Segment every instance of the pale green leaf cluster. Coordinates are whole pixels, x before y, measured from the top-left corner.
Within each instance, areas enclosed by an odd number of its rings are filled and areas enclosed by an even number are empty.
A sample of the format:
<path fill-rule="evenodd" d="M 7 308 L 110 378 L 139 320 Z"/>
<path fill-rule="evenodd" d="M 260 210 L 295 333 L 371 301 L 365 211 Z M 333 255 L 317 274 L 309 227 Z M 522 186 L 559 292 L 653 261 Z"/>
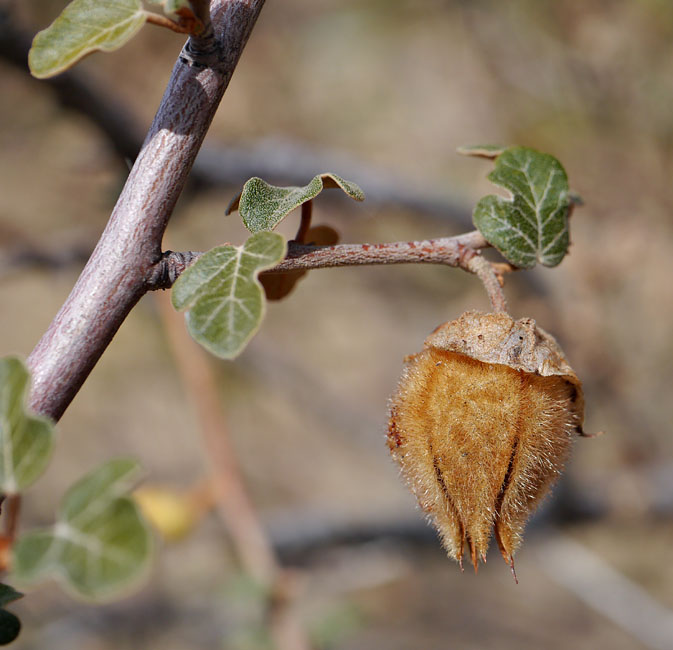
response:
<path fill-rule="evenodd" d="M 137 33 L 146 21 L 146 13 L 142 6 L 141 0 L 114 0 L 114 2 L 102 2 L 98 0 L 73 0 L 48 28 L 41 31 L 35 36 L 29 55 L 29 65 L 31 72 L 35 77 L 44 78 L 58 74 L 71 66 L 88 54 L 97 50 L 112 51 L 121 47 Z"/>
<path fill-rule="evenodd" d="M 217 247 L 205 253 L 184 271 L 173 286 L 172 301 L 177 310 L 187 310 L 186 319 L 188 329 L 194 339 L 215 355 L 229 360 L 238 355 L 258 329 L 264 315 L 265 305 L 263 290 L 257 276 L 261 271 L 272 267 L 282 260 L 286 251 L 286 243 L 280 235 L 268 232 L 260 232 L 253 235 L 241 246 L 226 245 Z"/>
<path fill-rule="evenodd" d="M 273 230 L 290 212 L 304 203 L 313 199 L 325 188 L 340 188 L 351 198 L 357 201 L 364 201 L 364 194 L 360 187 L 354 183 L 346 180 L 335 174 L 328 172 L 315 176 L 307 185 L 300 187 L 295 186 L 279 187 L 271 185 L 260 178 L 254 177 L 246 182 L 240 195 L 234 199 L 227 210 L 227 214 L 234 210 L 238 209 L 246 228 L 253 233 L 264 231 Z"/>
<path fill-rule="evenodd" d="M 123 595 L 141 579 L 149 566 L 152 549 L 151 535 L 134 501 L 126 496 L 139 472 L 139 466 L 134 460 L 118 459 L 107 462 L 87 475 L 70 488 L 62 500 L 54 527 L 29 533 L 20 538 L 13 548 L 13 571 L 18 581 L 32 582 L 50 577 L 59 579 L 76 595 L 89 600 L 102 601 Z"/>
<path fill-rule="evenodd" d="M 509 191 L 512 195 L 507 198 L 490 194 L 479 201 L 473 213 L 474 224 L 489 242 L 514 266 L 522 268 L 531 268 L 538 262 L 546 266 L 553 267 L 560 263 L 567 251 L 569 244 L 568 216 L 571 202 L 566 172 L 557 159 L 550 155 L 525 147 L 509 147 L 496 157 L 494 170 L 487 177 L 495 184 Z"/>
<path fill-rule="evenodd" d="M 25 401 L 30 379 L 28 371 L 22 361 L 14 357 L 0 358 L 0 492 L 4 494 L 15 494 L 32 484 L 45 469 L 49 461 L 53 446 L 53 424 L 49 419 L 27 412 L 25 405 Z"/>

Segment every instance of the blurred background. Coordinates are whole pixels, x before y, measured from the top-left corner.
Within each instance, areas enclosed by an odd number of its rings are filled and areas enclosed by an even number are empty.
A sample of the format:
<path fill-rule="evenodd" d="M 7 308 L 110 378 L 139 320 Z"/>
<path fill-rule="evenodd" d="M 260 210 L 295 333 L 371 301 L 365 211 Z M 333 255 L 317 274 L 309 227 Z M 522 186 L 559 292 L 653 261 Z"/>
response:
<path fill-rule="evenodd" d="M 206 363 L 246 486 L 282 563 L 292 568 L 293 614 L 318 647 L 343 650 L 429 648 L 673 648 L 673 416 L 672 257 L 673 249 L 673 4 L 664 0 L 462 0 L 287 0 L 266 5 L 221 105 L 193 175 L 167 232 L 166 249 L 201 250 L 246 236 L 237 215 L 224 217 L 225 206 L 249 176 L 258 175 L 273 183 L 306 183 L 316 173 L 330 170 L 360 184 L 369 198 L 361 205 L 328 191 L 314 205 L 314 223 L 332 224 L 345 242 L 375 242 L 449 235 L 470 230 L 471 206 L 492 188 L 485 178 L 493 163 L 456 155 L 457 146 L 478 143 L 524 144 L 558 156 L 585 204 L 572 217 L 570 253 L 556 269 L 537 269 L 507 277 L 506 292 L 513 317 L 530 316 L 559 339 L 586 390 L 586 431 L 607 434 L 577 441 L 563 480 L 533 521 L 517 557 L 518 586 L 494 547 L 477 576 L 448 560 L 389 459 L 384 441 L 387 401 L 399 377 L 404 355 L 418 351 L 430 330 L 468 309 L 489 309 L 486 295 L 476 278 L 454 269 L 420 265 L 315 271 L 301 281 L 289 299 L 269 305 L 261 331 L 237 361 Z M 41 83 L 28 76 L 21 47 L 63 9 L 64 0 L 2 1 L 0 7 L 0 353 L 28 355 L 67 296 L 110 213 L 139 142 L 150 123 L 184 38 L 149 25 L 118 53 L 91 55 L 68 76 Z M 134 310 L 63 418 L 53 463 L 25 496 L 21 527 L 48 524 L 65 489 L 83 473 L 116 454 L 140 458 L 147 484 L 193 495 L 209 471 L 198 407 L 192 399 L 179 336 L 169 336 L 171 319 L 158 296 L 148 295 Z M 140 592 L 119 603 L 94 607 L 74 602 L 53 584 L 34 589 L 13 607 L 26 626 L 16 648 L 269 648 L 264 599 L 238 567 L 224 521 L 211 512 L 178 541 L 161 541 L 150 581 Z M 291 215 L 280 230 L 291 238 L 299 218 Z"/>

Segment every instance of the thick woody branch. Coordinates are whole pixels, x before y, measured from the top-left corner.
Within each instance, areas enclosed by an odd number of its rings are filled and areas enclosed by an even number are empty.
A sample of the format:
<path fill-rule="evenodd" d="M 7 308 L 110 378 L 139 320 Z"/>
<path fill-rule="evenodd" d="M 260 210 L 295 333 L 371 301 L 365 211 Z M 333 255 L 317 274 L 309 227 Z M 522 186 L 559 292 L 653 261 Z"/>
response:
<path fill-rule="evenodd" d="M 186 45 L 177 62 L 156 116 L 99 243 L 68 298 L 28 360 L 33 382 L 29 405 L 38 412 L 58 421 L 130 311 L 147 289 L 145 281 L 148 273 L 161 258 L 161 243 L 164 231 L 206 133 L 265 0 L 212 0 L 211 11 L 213 30 L 209 38 L 202 36 Z"/>

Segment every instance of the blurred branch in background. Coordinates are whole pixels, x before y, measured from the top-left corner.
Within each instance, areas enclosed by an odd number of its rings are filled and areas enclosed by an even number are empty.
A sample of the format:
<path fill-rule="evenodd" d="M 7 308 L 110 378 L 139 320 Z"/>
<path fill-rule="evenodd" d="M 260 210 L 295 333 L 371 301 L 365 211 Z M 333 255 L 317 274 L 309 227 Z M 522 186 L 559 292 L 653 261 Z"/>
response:
<path fill-rule="evenodd" d="M 589 607 L 602 614 L 615 624 L 628 632 L 643 645 L 652 650 L 670 650 L 673 642 L 673 612 L 651 596 L 639 585 L 611 567 L 598 555 L 559 530 L 554 535 L 545 537 L 544 542 L 536 547 L 540 566 L 544 572 L 556 582 L 566 588 Z"/>
<path fill-rule="evenodd" d="M 318 171 L 330 169 L 345 170 L 366 190 L 368 204 L 397 205 L 454 224 L 457 229 L 465 230 L 472 226 L 470 209 L 465 203 L 437 191 L 432 186 L 416 187 L 388 172 L 371 166 L 344 153 L 327 150 L 319 150 L 285 139 L 267 138 L 244 147 L 229 146 L 221 148 L 204 146 L 199 153 L 190 176 L 192 187 L 240 186 L 251 177 L 260 176 L 273 183 L 302 185 Z M 61 105 L 82 115 L 98 128 L 114 152 L 127 164 L 134 160 L 143 142 L 144 131 L 131 111 L 112 94 L 78 69 L 71 69 L 54 78 L 34 82 L 51 89 L 56 99 Z M 31 38 L 26 31 L 16 24 L 7 9 L 0 5 L 0 58 L 11 64 L 29 76 L 27 61 Z"/>
<path fill-rule="evenodd" d="M 295 611 L 295 602 L 298 596 L 299 582 L 295 573 L 282 568 L 247 491 L 228 432 L 215 377 L 210 361 L 203 349 L 194 342 L 186 331 L 183 318 L 171 305 L 169 294 L 156 294 L 156 300 L 163 325 L 186 392 L 193 406 L 210 472 L 215 503 L 233 543 L 234 549 L 243 569 L 262 585 L 268 595 L 268 616 L 270 630 L 278 650 L 302 650 L 310 647 L 305 631 Z"/>
<path fill-rule="evenodd" d="M 0 223 L 0 280 L 4 279 L 11 274 L 20 272 L 27 269 L 40 269 L 52 271 L 82 266 L 90 255 L 95 243 L 74 242 L 65 246 L 51 245 L 36 242 L 22 230 L 7 223 Z"/>
<path fill-rule="evenodd" d="M 34 83 L 50 89 L 59 103 L 64 107 L 79 113 L 88 118 L 101 132 L 114 152 L 124 160 L 134 160 L 140 149 L 144 136 L 144 131 L 126 108 L 115 96 L 99 86 L 79 69 L 65 72 L 55 77 L 40 81 L 33 79 Z M 8 8 L 0 5 L 0 58 L 17 68 L 31 78 L 27 63 L 32 36 L 16 24 Z"/>

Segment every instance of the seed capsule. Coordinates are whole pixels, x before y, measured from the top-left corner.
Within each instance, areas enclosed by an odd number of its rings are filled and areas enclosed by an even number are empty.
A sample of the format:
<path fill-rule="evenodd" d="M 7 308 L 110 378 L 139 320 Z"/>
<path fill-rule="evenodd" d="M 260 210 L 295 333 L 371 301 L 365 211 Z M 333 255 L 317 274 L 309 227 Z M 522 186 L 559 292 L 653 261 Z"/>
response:
<path fill-rule="evenodd" d="M 467 312 L 456 320 L 439 326 L 426 340 L 422 352 L 407 357 L 398 388 L 391 399 L 387 444 L 421 507 L 435 524 L 449 556 L 461 563 L 466 545 L 476 571 L 479 557 L 484 561 L 492 529 L 503 557 L 514 571 L 513 554 L 520 544 L 526 520 L 560 474 L 574 435 L 582 433 L 584 402 L 581 384 L 554 339 L 527 317 L 516 321 L 504 313 Z"/>

